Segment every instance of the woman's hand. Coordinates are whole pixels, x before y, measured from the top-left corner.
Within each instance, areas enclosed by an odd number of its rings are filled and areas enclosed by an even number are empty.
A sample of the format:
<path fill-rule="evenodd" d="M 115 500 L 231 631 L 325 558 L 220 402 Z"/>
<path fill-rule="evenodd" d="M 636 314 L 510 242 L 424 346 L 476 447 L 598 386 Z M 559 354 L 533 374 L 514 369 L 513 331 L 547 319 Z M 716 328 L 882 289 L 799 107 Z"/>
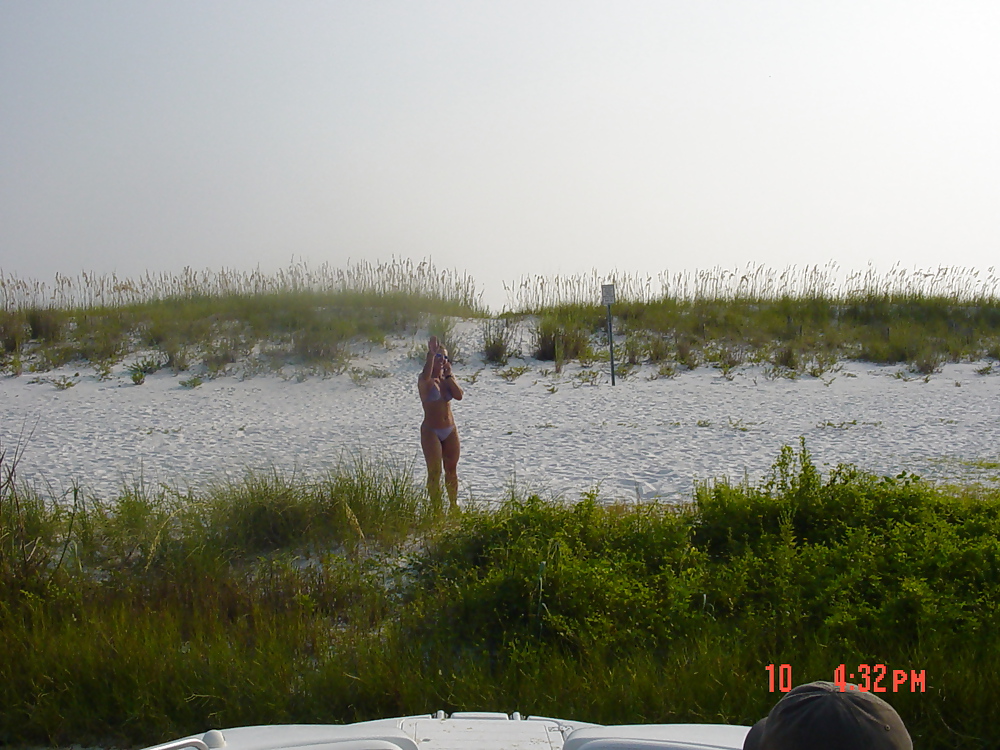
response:
<path fill-rule="evenodd" d="M 431 353 L 438 353 L 439 349 L 439 342 L 436 336 L 431 336 L 428 343 L 428 348 Z"/>

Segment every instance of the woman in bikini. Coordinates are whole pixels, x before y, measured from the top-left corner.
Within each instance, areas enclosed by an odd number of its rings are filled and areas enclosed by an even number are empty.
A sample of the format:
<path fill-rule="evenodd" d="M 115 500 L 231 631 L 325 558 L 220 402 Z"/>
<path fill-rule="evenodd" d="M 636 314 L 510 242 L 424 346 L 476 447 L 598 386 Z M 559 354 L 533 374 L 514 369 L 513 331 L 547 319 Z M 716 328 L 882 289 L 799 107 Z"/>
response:
<path fill-rule="evenodd" d="M 424 419 L 421 426 L 421 444 L 428 470 L 427 489 L 435 504 L 441 504 L 440 478 L 443 464 L 446 488 L 452 509 L 457 508 L 458 485 L 457 468 L 460 452 L 460 443 L 450 405 L 451 400 L 462 400 L 464 393 L 454 377 L 446 349 L 440 345 L 436 337 L 430 337 L 425 365 L 418 379 L 418 390 L 424 410 Z"/>

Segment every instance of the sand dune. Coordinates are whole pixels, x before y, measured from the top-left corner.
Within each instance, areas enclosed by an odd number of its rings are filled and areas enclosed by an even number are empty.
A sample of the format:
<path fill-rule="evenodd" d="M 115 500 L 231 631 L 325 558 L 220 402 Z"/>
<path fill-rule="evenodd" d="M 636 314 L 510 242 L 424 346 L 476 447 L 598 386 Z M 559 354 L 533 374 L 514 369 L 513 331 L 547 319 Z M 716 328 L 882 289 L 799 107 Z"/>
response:
<path fill-rule="evenodd" d="M 569 365 L 557 376 L 552 362 L 511 360 L 530 369 L 511 383 L 474 355 L 454 369 L 465 382 L 466 399 L 453 407 L 462 442 L 461 497 L 489 500 L 512 485 L 573 498 L 597 486 L 606 499 L 690 499 L 694 482 L 721 477 L 760 479 L 784 445 L 804 439 L 817 464 L 825 469 L 847 462 L 878 473 L 913 472 L 935 480 L 996 481 L 1000 473 L 1000 374 L 977 374 L 983 363 L 952 364 L 927 379 L 906 374 L 901 368 L 849 363 L 822 378 L 768 379 L 762 366 L 746 366 L 733 372 L 731 381 L 709 366 L 654 380 L 657 368 L 647 364 L 612 388 L 607 369 Z M 109 498 L 124 484 L 140 480 L 184 490 L 225 478 L 239 479 L 247 469 L 271 469 L 314 476 L 357 450 L 372 450 L 422 469 L 418 433 L 421 411 L 414 382 L 423 362 L 409 355 L 424 339 L 419 336 L 359 350 L 353 366 L 387 372 L 358 385 L 348 374 L 303 380 L 271 374 L 242 379 L 237 371 L 190 389 L 179 385 L 187 376 L 161 371 L 134 386 L 123 364 L 104 382 L 90 368 L 68 367 L 53 372 L 0 378 L 0 440 L 5 448 L 23 447 L 19 477 L 53 493 L 65 492 L 75 480 L 89 493 Z M 457 328 L 465 352 L 477 350 L 479 326 L 467 321 Z M 60 391 L 53 383 L 60 378 L 72 378 L 76 385 Z M 600 371 L 591 385 L 581 373 Z"/>

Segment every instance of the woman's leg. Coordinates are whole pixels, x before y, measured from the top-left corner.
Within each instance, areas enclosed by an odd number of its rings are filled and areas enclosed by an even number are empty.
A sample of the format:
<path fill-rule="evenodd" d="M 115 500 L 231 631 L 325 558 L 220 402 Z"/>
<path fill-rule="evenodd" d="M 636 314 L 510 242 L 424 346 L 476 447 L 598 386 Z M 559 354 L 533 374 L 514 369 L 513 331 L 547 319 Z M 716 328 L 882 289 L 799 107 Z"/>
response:
<path fill-rule="evenodd" d="M 431 428 L 421 425 L 421 445 L 427 467 L 427 490 L 435 506 L 440 506 L 442 500 L 440 482 L 442 466 L 442 444 Z"/>
<path fill-rule="evenodd" d="M 441 445 L 446 487 L 452 509 L 456 509 L 458 505 L 457 501 L 458 489 L 457 465 L 460 457 L 460 443 L 457 427 Z"/>

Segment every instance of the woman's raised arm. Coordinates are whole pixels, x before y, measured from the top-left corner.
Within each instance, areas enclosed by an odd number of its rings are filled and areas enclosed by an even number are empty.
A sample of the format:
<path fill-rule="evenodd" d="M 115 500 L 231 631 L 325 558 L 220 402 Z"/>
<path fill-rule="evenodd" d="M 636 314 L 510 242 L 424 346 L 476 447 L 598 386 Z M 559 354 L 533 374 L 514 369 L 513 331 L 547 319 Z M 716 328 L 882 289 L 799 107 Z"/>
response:
<path fill-rule="evenodd" d="M 426 380 L 430 379 L 433 367 L 435 355 L 438 353 L 439 346 L 437 337 L 433 336 L 429 338 L 428 347 L 428 351 L 423 370 L 420 376 L 421 379 Z"/>

